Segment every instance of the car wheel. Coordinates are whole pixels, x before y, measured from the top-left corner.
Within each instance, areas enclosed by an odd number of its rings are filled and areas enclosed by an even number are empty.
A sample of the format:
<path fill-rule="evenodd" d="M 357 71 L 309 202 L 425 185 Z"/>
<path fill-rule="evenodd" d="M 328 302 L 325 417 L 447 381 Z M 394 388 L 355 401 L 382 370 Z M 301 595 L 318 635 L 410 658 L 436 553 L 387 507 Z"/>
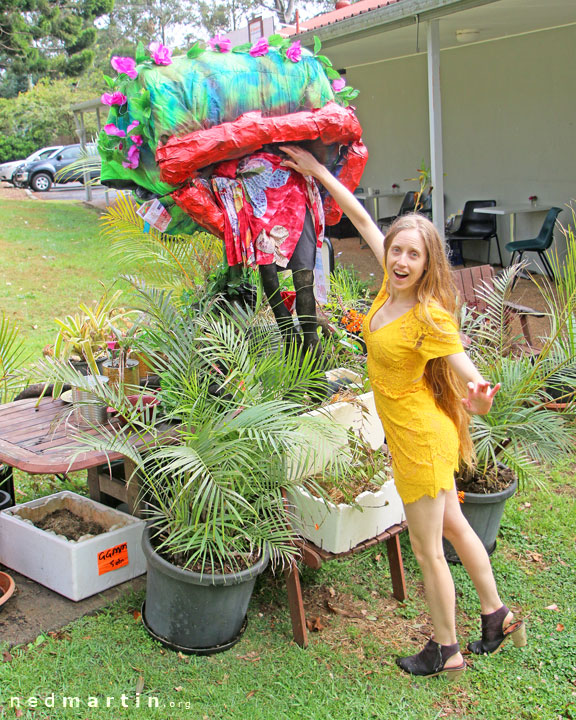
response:
<path fill-rule="evenodd" d="M 49 190 L 52 184 L 52 180 L 50 176 L 46 173 L 41 172 L 33 176 L 30 182 L 31 188 L 36 192 L 44 192 Z"/>

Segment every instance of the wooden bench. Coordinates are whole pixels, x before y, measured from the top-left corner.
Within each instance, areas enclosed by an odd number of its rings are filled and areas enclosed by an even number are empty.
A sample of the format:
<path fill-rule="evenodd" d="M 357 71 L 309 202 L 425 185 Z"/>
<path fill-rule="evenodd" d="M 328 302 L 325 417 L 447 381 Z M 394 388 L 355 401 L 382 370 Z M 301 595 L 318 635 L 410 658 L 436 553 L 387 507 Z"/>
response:
<path fill-rule="evenodd" d="M 481 265 L 473 267 L 467 267 L 452 271 L 452 278 L 462 303 L 480 314 L 485 312 L 487 306 L 485 298 L 480 290 L 494 287 L 494 268 L 490 265 Z M 505 306 L 512 316 L 518 317 L 526 344 L 530 352 L 535 352 L 535 348 L 529 326 L 529 317 L 544 318 L 545 313 L 537 311 L 531 308 L 507 301 Z"/>

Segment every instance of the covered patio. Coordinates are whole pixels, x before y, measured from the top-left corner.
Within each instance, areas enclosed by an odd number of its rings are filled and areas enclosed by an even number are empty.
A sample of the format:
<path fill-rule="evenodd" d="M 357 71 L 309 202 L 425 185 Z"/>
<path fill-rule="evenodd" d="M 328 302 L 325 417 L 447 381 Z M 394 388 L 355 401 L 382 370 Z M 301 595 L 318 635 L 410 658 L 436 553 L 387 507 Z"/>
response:
<path fill-rule="evenodd" d="M 576 109 L 573 69 L 576 58 L 576 8 L 571 0 L 549 0 L 545 3 L 522 0 L 364 0 L 319 16 L 289 32 L 310 48 L 316 35 L 336 68 L 345 70 L 347 82 L 361 92 L 355 102 L 370 155 L 362 185 L 380 189 L 379 214 L 388 216 L 398 210 L 403 193 L 418 187 L 406 178 L 414 178 L 422 162 L 431 167 L 434 221 L 442 231 L 448 215 L 461 212 L 467 199 L 491 199 L 510 210 L 497 218 L 501 248 L 510 240 L 511 222 L 515 221 L 516 240 L 536 236 L 549 207 L 556 206 L 565 209 L 558 220 L 565 225 L 573 220 L 567 206 L 575 195 L 573 164 L 573 119 Z M 471 260 L 486 262 L 487 243 L 467 244 L 466 253 Z M 564 238 L 557 227 L 553 246 L 564 252 Z M 498 251 L 493 243 L 490 262 L 498 262 Z M 531 209 L 530 196 L 537 196 L 536 209 Z M 391 192 L 393 184 L 399 186 L 398 196 Z M 504 251 L 505 265 L 511 256 Z"/>

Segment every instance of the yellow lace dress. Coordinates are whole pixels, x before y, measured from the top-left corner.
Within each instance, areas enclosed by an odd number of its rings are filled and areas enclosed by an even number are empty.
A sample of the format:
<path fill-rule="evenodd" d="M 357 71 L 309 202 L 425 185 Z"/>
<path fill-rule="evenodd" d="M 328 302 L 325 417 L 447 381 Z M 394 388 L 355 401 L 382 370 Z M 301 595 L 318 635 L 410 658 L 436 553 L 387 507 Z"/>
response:
<path fill-rule="evenodd" d="M 453 422 L 436 404 L 432 393 L 425 383 L 423 375 L 426 364 L 430 359 L 458 353 L 463 351 L 456 324 L 452 316 L 438 305 L 430 306 L 430 314 L 439 330 L 418 318 L 418 304 L 403 315 L 377 330 L 370 331 L 371 318 L 388 298 L 385 276 L 382 287 L 364 321 L 363 336 L 368 352 L 367 368 L 375 399 L 376 408 L 384 429 L 391 456 L 396 487 L 405 505 L 426 495 L 435 497 L 441 489 L 450 490 L 454 484 L 454 472 L 457 468 L 459 444 L 457 430 Z"/>

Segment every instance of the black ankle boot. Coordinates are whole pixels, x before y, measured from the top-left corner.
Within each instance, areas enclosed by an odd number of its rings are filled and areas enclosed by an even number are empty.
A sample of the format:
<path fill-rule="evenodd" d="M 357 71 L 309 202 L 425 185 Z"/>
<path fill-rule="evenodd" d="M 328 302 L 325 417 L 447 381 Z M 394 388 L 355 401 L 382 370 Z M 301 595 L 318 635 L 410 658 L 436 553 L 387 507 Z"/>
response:
<path fill-rule="evenodd" d="M 455 680 L 463 673 L 466 668 L 465 662 L 458 666 L 447 668 L 444 667 L 447 660 L 459 652 L 460 648 L 458 643 L 445 646 L 441 645 L 430 639 L 424 648 L 417 654 L 410 656 L 396 658 L 397 665 L 404 671 L 416 676 L 431 677 L 437 676 L 441 674 L 446 674 L 451 680 Z"/>
<path fill-rule="evenodd" d="M 489 614 L 481 614 L 482 639 L 477 641 L 472 642 L 467 645 L 468 650 L 474 654 L 491 654 L 499 650 L 504 641 L 511 637 L 516 647 L 522 647 L 527 644 L 526 631 L 525 625 L 523 621 L 513 622 L 503 630 L 503 624 L 510 611 L 504 604 L 500 609 Z"/>

